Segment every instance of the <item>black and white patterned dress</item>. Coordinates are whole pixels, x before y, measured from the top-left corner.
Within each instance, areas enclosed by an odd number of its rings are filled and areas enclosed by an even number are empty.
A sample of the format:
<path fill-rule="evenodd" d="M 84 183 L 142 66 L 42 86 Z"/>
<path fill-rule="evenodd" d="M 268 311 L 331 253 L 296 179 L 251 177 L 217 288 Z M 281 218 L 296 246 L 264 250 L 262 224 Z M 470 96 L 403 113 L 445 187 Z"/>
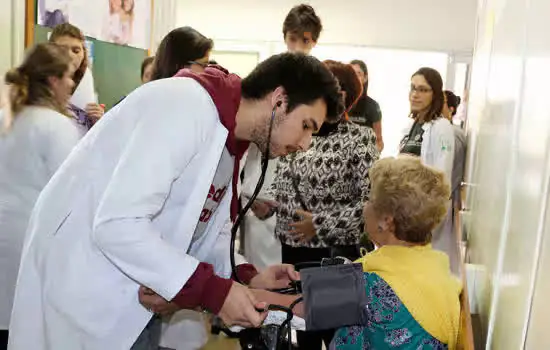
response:
<path fill-rule="evenodd" d="M 319 248 L 344 245 L 357 245 L 363 230 L 363 222 L 362 213 L 364 201 L 368 199 L 370 188 L 368 171 L 379 155 L 376 145 L 376 136 L 371 128 L 359 126 L 350 122 L 342 121 L 335 132 L 327 136 L 314 136 L 309 150 L 280 158 L 271 191 L 279 205 L 275 233 L 284 244 L 295 247 Z M 288 233 L 291 229 L 290 224 L 301 220 L 295 211 L 302 208 L 300 198 L 312 214 L 317 236 L 307 243 L 297 241 Z"/>

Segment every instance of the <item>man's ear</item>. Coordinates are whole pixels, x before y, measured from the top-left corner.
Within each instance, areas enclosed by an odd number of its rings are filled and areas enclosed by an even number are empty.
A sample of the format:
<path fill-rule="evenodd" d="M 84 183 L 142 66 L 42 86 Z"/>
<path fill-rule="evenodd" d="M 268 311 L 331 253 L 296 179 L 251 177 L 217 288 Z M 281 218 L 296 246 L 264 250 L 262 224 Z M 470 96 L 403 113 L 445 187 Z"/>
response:
<path fill-rule="evenodd" d="M 288 102 L 288 100 L 285 89 L 281 86 L 278 86 L 273 92 L 271 96 L 271 102 L 272 108 L 275 108 L 276 106 L 285 110 Z"/>

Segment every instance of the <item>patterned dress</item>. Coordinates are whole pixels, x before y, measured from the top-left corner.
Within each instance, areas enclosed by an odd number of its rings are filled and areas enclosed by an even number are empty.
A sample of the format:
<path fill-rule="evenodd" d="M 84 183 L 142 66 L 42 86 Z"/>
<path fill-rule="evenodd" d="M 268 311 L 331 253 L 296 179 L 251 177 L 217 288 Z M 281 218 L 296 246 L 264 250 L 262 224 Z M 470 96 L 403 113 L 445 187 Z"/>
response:
<path fill-rule="evenodd" d="M 449 347 L 433 337 L 415 320 L 406 307 L 388 284 L 375 273 L 365 273 L 366 285 L 366 291 L 368 299 L 367 308 L 363 311 L 366 313 L 367 325 L 341 328 L 336 334 L 330 348 L 332 350 L 347 350 L 370 349 L 376 350 L 393 349 L 432 350 L 445 350 Z"/>
<path fill-rule="evenodd" d="M 371 128 L 359 126 L 350 122 L 342 121 L 334 132 L 326 136 L 314 136 L 309 150 L 280 158 L 270 192 L 279 204 L 275 234 L 284 244 L 296 247 L 323 248 L 335 245 L 357 245 L 363 230 L 362 210 L 364 201 L 368 199 L 370 184 L 367 172 L 379 156 L 376 146 L 376 136 Z M 292 224 L 302 219 L 295 213 L 299 208 L 313 213 L 313 221 L 317 234 L 310 242 L 304 243 L 294 239 L 289 233 Z"/>

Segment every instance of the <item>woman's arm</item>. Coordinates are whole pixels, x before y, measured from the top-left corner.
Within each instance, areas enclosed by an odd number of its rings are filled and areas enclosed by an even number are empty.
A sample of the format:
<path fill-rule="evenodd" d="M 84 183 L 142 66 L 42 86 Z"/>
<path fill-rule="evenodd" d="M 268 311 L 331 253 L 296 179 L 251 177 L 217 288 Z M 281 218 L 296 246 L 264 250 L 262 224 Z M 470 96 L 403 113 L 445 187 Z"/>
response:
<path fill-rule="evenodd" d="M 302 297 L 302 295 L 293 295 L 281 294 L 265 290 L 257 289 L 251 289 L 251 291 L 254 295 L 256 300 L 261 303 L 265 303 L 268 305 L 276 305 L 285 307 L 289 307 L 298 299 Z M 303 302 L 299 302 L 293 309 L 293 314 L 299 317 L 304 318 L 304 306 Z"/>

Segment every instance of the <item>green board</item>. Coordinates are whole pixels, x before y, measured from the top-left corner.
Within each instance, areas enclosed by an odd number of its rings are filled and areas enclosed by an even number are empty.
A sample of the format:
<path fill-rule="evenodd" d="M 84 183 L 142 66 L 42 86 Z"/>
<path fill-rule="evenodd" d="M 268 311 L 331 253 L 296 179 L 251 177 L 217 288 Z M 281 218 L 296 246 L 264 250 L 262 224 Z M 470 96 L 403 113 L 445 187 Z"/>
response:
<path fill-rule="evenodd" d="M 88 38 L 93 44 L 93 55 L 94 59 L 92 68 L 96 91 L 98 92 L 99 103 L 105 104 L 107 109 L 111 108 L 115 104 L 122 98 L 141 84 L 140 77 L 140 70 L 142 61 L 147 55 L 147 51 L 133 47 L 123 46 Z M 52 29 L 36 25 L 34 35 L 34 43 L 44 42 L 48 40 L 48 34 Z"/>

